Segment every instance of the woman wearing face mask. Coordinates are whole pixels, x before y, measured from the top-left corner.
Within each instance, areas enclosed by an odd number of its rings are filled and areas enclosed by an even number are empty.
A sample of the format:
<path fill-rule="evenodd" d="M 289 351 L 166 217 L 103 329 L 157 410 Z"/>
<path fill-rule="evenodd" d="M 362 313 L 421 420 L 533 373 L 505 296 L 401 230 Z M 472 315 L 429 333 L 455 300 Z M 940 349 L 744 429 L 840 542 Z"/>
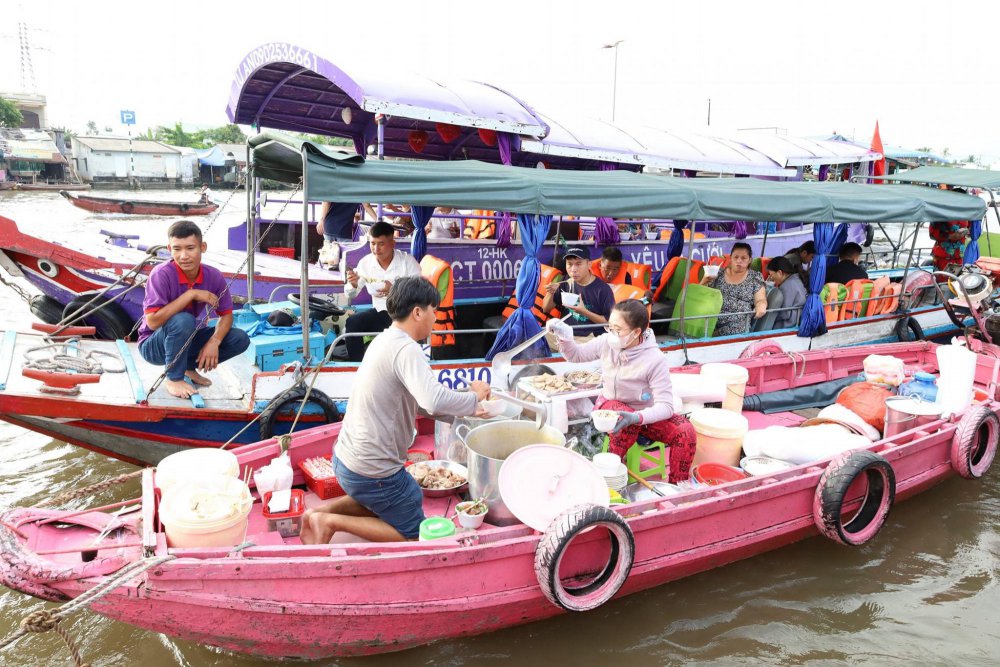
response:
<path fill-rule="evenodd" d="M 763 278 L 760 272 L 749 269 L 752 256 L 751 247 L 745 243 L 738 242 L 733 245 L 730 257 L 730 262 L 726 269 L 713 278 L 707 275 L 703 279 L 701 284 L 710 286 L 721 291 L 723 299 L 722 310 L 715 329 L 715 336 L 722 336 L 746 333 L 750 330 L 751 314 L 758 319 L 763 317 L 766 312 L 767 302 Z"/>
<path fill-rule="evenodd" d="M 615 305 L 608 320 L 607 332 L 596 339 L 583 343 L 574 342 L 571 328 L 558 319 L 549 320 L 546 327 L 557 336 L 562 354 L 569 362 L 585 362 L 601 359 L 603 388 L 594 409 L 616 410 L 620 418 L 609 436 L 609 451 L 623 458 L 640 434 L 670 446 L 669 482 L 677 482 L 688 478 L 690 465 L 695 452 L 695 430 L 684 416 L 674 414 L 672 386 L 666 357 L 659 349 L 652 331 L 648 329 L 649 318 L 646 306 L 638 300 L 626 300 Z"/>

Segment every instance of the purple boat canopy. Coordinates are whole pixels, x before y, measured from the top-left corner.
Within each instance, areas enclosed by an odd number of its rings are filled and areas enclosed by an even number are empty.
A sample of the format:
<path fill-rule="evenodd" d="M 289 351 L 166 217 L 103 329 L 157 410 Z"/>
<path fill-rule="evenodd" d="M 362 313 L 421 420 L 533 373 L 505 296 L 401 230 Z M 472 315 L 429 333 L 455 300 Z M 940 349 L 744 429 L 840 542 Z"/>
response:
<path fill-rule="evenodd" d="M 557 119 L 539 114 L 530 105 L 494 85 L 471 81 L 443 82 L 399 70 L 375 72 L 358 54 L 347 54 L 335 64 L 306 49 L 287 43 L 269 43 L 252 50 L 240 63 L 233 82 L 227 112 L 231 122 L 350 139 L 360 155 L 378 142 L 380 120 L 382 149 L 387 156 L 442 160 L 469 159 L 520 166 L 597 170 L 613 163 L 617 168 L 636 171 L 646 166 L 691 171 L 792 178 L 800 166 L 849 163 L 878 159 L 878 154 L 841 143 L 748 133 L 730 137 L 719 137 L 561 116 Z"/>

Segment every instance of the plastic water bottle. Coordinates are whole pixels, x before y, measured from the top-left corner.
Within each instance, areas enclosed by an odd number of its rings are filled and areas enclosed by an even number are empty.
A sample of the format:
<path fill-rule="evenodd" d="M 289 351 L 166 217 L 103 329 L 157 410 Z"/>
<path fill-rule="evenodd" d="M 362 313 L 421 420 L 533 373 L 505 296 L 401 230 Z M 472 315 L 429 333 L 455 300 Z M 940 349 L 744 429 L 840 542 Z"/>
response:
<path fill-rule="evenodd" d="M 901 385 L 899 391 L 899 395 L 904 396 L 918 397 L 925 402 L 935 402 L 938 394 L 938 389 L 935 376 L 926 372 L 919 372 L 914 375 L 914 379 Z"/>

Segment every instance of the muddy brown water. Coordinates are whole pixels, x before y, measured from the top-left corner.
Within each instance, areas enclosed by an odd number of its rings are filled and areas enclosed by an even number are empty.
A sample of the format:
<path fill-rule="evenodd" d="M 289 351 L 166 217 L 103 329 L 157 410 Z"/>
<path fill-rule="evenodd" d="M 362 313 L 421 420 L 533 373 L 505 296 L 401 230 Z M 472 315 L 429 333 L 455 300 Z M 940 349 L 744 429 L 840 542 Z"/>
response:
<path fill-rule="evenodd" d="M 871 544 L 852 550 L 818 537 L 613 602 L 591 613 L 563 616 L 478 637 L 438 643 L 400 653 L 368 658 L 318 661 L 316 665 L 482 665 L 491 664 L 668 665 L 716 663 L 722 665 L 878 665 L 894 663 L 929 665 L 994 665 L 1000 663 L 1000 526 L 1000 463 L 985 479 L 973 482 L 953 478 L 893 508 L 886 526 Z M 0 507 L 31 504 L 57 493 L 134 470 L 132 466 L 0 422 Z M 66 624 L 92 665 L 207 666 L 274 665 L 274 661 L 241 656 L 173 639 L 84 612 Z M 96 227 L 138 228 L 153 235 L 164 228 L 162 221 L 97 218 L 73 208 L 51 193 L 0 194 L 0 214 L 49 233 L 84 233 Z M 0 653 L 0 665 L 71 665 L 61 640 L 51 633 L 25 638 Z M 54 605 L 0 587 L 0 636 L 7 637 L 29 611 Z M 0 285 L 0 328 L 27 325 L 31 318 L 24 303 Z M 135 482 L 93 498 L 94 505 L 134 496 L 138 488 Z"/>

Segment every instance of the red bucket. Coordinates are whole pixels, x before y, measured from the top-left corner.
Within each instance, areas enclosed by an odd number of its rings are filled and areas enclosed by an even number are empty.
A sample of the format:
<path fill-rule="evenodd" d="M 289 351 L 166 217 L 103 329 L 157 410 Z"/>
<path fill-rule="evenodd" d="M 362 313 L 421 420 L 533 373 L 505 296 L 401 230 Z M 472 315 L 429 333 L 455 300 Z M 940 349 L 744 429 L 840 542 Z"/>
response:
<path fill-rule="evenodd" d="M 742 480 L 750 476 L 742 470 L 738 468 L 717 463 L 707 462 L 691 467 L 691 478 L 699 484 L 716 485 Z"/>
<path fill-rule="evenodd" d="M 294 259 L 295 253 L 295 249 L 290 247 L 268 247 L 267 252 L 271 255 L 287 258 Z"/>

